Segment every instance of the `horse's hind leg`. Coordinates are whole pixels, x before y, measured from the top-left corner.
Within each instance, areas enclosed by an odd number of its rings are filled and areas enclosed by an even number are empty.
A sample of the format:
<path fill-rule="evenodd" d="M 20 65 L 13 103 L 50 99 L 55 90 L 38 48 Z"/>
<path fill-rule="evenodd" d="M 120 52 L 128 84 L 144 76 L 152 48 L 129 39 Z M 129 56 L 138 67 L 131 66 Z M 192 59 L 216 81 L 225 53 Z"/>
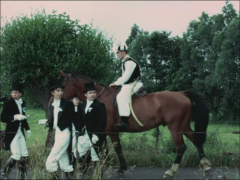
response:
<path fill-rule="evenodd" d="M 186 149 L 186 146 L 183 139 L 183 135 L 182 132 L 173 132 L 170 128 L 170 130 L 172 134 L 173 140 L 176 146 L 177 157 L 176 158 L 173 165 L 172 166 L 170 170 L 166 171 L 163 177 L 165 178 L 168 177 L 175 177 L 177 173 L 179 166 L 179 165 L 181 161 L 183 156 Z"/>
<path fill-rule="evenodd" d="M 122 147 L 120 141 L 119 134 L 115 134 L 113 135 L 109 135 L 113 144 L 114 144 L 114 147 L 118 157 L 120 163 L 120 167 L 118 171 L 119 174 L 122 175 L 124 174 L 124 170 L 128 170 L 127 169 L 126 163 L 122 152 Z"/>
<path fill-rule="evenodd" d="M 200 163 L 203 168 L 204 173 L 206 176 L 208 172 L 211 168 L 211 164 L 210 163 L 207 159 L 204 152 L 203 145 L 204 144 L 200 144 L 197 142 L 195 142 L 194 138 L 194 134 L 190 126 L 191 125 L 187 125 L 184 130 L 184 135 L 194 144 L 198 151 L 200 159 Z"/>

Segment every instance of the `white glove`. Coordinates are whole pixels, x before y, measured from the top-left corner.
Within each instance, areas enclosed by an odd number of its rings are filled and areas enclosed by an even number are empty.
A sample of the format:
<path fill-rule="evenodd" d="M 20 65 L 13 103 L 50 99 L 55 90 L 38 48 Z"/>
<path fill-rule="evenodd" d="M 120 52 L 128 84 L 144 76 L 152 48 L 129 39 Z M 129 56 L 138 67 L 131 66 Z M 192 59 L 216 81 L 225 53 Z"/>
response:
<path fill-rule="evenodd" d="M 84 137 L 85 136 L 79 136 L 78 139 L 78 141 L 80 144 L 86 141 Z"/>
<path fill-rule="evenodd" d="M 96 144 L 96 143 L 99 139 L 97 135 L 93 134 L 92 139 L 92 143 L 95 144 Z"/>
<path fill-rule="evenodd" d="M 80 136 L 79 135 L 78 142 L 81 147 L 85 146 L 86 142 L 86 138 L 84 136 Z"/>
<path fill-rule="evenodd" d="M 26 116 L 19 114 L 15 115 L 14 116 L 14 120 L 18 120 L 21 121 L 25 119 L 27 119 Z"/>
<path fill-rule="evenodd" d="M 30 130 L 27 130 L 27 137 L 30 138 L 32 134 Z"/>
<path fill-rule="evenodd" d="M 49 120 L 47 119 L 42 119 L 38 121 L 38 124 L 42 125 L 46 125 L 46 122 Z"/>

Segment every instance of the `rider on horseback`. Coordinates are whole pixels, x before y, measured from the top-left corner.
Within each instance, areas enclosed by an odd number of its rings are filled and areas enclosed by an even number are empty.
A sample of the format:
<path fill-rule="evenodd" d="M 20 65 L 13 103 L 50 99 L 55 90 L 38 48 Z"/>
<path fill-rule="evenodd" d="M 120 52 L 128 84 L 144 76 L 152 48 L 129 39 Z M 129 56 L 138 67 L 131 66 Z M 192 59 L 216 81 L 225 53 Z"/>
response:
<path fill-rule="evenodd" d="M 118 78 L 118 80 L 113 83 L 109 85 L 109 87 L 120 86 L 122 86 L 121 90 L 117 96 L 117 100 L 119 113 L 121 120 L 120 124 L 117 124 L 114 126 L 119 127 L 128 127 L 128 118 L 130 114 L 130 112 L 129 101 L 132 94 L 133 94 L 139 90 L 143 85 L 142 81 L 138 81 L 133 89 L 131 94 L 131 91 L 134 81 L 139 80 L 141 80 L 140 67 L 137 61 L 131 58 L 127 53 L 128 50 L 126 45 L 122 45 L 117 48 L 117 52 L 116 53 L 118 57 L 122 62 L 122 76 Z"/>

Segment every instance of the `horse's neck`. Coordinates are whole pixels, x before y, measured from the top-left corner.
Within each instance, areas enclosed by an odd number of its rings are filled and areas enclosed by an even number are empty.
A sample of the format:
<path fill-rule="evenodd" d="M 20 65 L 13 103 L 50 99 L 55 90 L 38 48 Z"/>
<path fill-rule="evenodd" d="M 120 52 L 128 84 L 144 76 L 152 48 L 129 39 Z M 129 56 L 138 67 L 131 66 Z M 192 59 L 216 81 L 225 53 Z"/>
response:
<path fill-rule="evenodd" d="M 106 89 L 105 90 L 99 99 L 100 101 L 105 102 L 110 100 L 113 101 L 118 93 L 119 91 L 119 89 L 108 88 Z"/>

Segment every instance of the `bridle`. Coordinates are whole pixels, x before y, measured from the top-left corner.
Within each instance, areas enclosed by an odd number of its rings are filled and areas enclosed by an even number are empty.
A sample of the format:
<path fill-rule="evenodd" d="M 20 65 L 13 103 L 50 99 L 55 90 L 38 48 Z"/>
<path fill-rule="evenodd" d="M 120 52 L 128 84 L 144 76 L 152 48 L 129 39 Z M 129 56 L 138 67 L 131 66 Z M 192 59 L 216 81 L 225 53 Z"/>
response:
<path fill-rule="evenodd" d="M 106 89 L 107 88 L 103 87 L 100 93 L 96 98 L 97 99 L 99 99 L 105 91 Z M 70 78 L 68 77 L 72 75 L 71 74 L 67 74 L 67 77 L 64 77 L 63 80 L 65 83 L 69 81 Z M 73 86 L 76 88 L 77 88 L 76 84 L 74 83 L 76 82 L 72 82 Z"/>
<path fill-rule="evenodd" d="M 107 88 L 103 87 L 99 95 L 97 95 L 99 96 L 95 98 L 98 99 L 99 99 L 106 89 Z"/>

